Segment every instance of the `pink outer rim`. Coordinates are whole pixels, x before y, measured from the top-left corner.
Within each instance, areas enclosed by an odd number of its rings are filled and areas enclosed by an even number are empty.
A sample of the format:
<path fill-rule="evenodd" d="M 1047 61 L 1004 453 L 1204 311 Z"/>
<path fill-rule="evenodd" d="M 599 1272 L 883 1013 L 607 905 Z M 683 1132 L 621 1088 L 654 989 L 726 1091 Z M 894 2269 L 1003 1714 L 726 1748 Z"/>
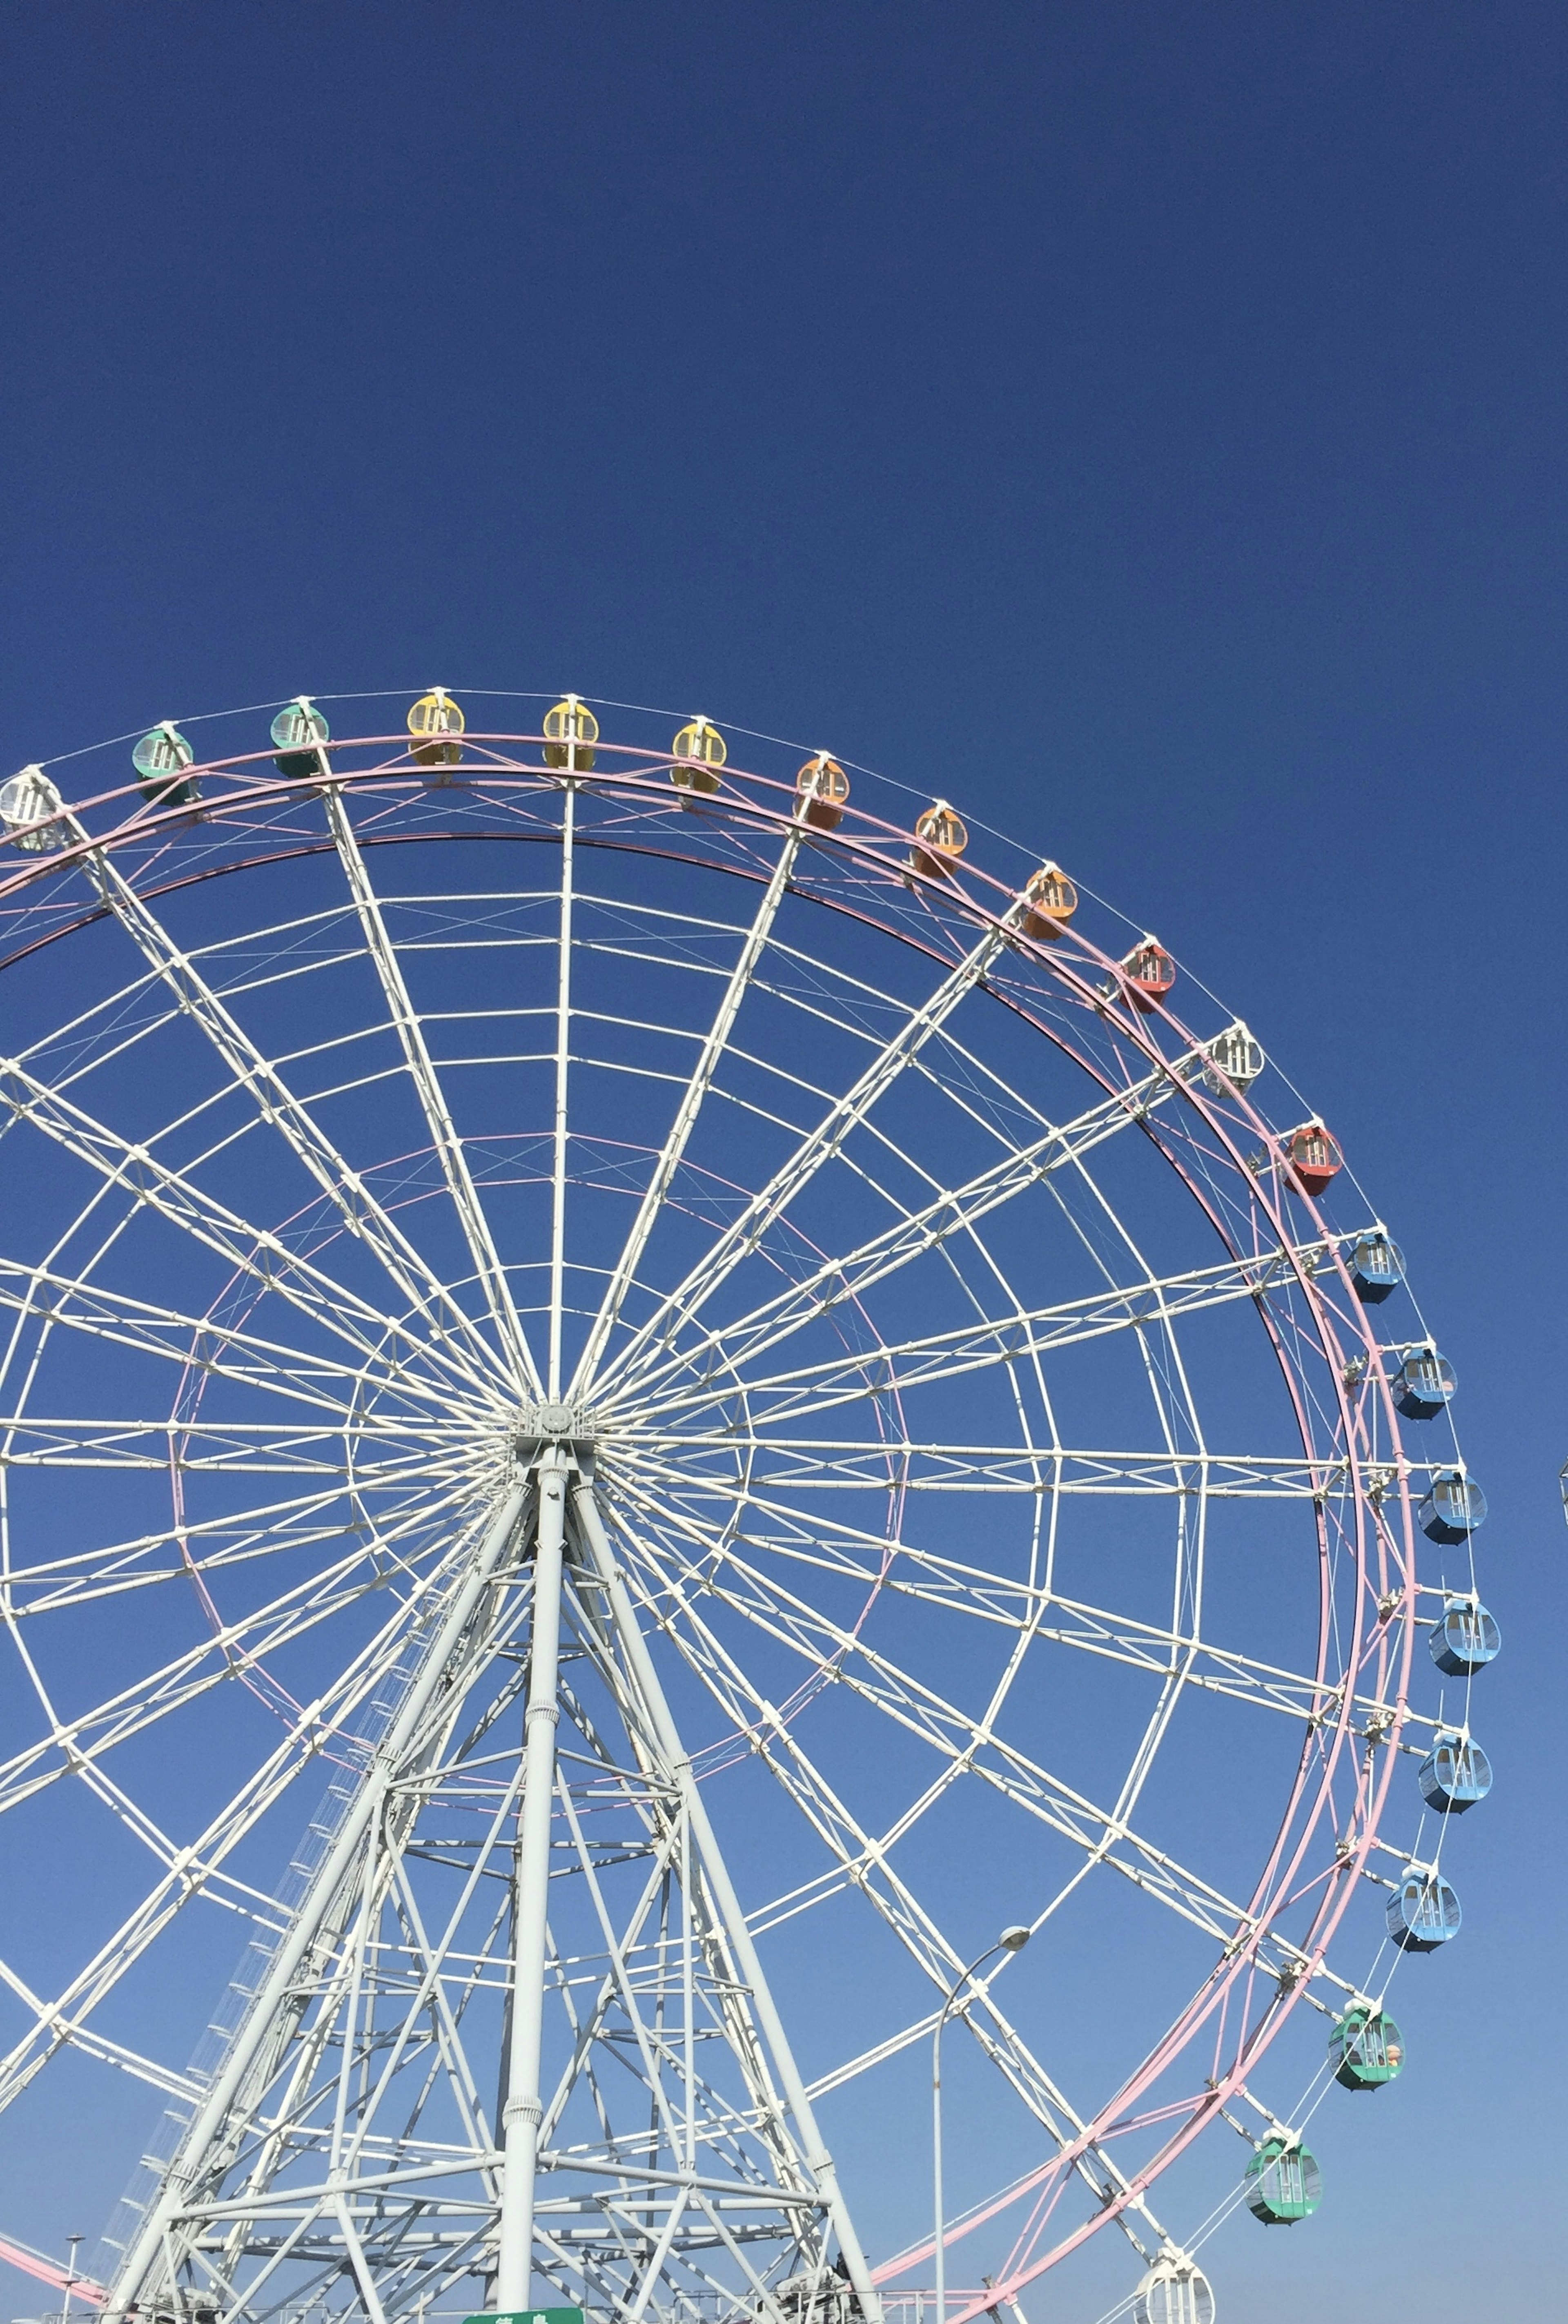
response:
<path fill-rule="evenodd" d="M 1387 1596 L 1390 1558 L 1400 1573 L 1401 1641 L 1390 1741 L 1397 1742 L 1407 1709 L 1416 1606 L 1414 1505 L 1390 1388 L 1375 1362 L 1367 1369 L 1388 1434 L 1390 1459 L 1377 1464 L 1382 1491 L 1397 1485 L 1400 1539 L 1391 1537 L 1386 1513 L 1370 1518 L 1370 1434 L 1343 1386 L 1344 1343 L 1316 1279 L 1290 1261 L 1335 1385 L 1338 1448 L 1355 1501 L 1355 1624 L 1333 1726 L 1309 1729 L 1278 1830 L 1247 1908 L 1247 1928 L 1142 2064 L 1072 2142 L 946 2233 L 949 2245 L 1031 2194 L 1044 2194 L 1092 2147 L 1132 2128 L 1136 2105 L 1210 2019 L 1259 1975 L 1258 1955 L 1274 1915 L 1287 1905 L 1351 1740 L 1355 1691 L 1370 1664 L 1386 1702 L 1391 1621 L 1370 1619 L 1371 1564 Z M 1081 2227 L 1039 2257 L 1028 2226 L 1003 2276 L 945 2323 L 965 2324 L 1010 2298 L 1132 2206 L 1208 2125 L 1278 2033 L 1322 1963 L 1374 1844 L 1397 1755 L 1388 1750 L 1378 1778 L 1357 1785 L 1357 1803 L 1300 1951 L 1307 1965 L 1243 2037 L 1229 2067 L 1201 2092 L 1148 2118 L 1187 2116 L 1156 2154 Z M 726 765 L 718 791 L 670 798 L 671 754 L 598 742 L 595 771 L 577 774 L 503 757 L 463 762 L 437 785 L 410 759 L 410 738 L 394 735 L 334 741 L 329 753 L 364 749 L 396 752 L 397 759 L 335 778 L 355 791 L 458 788 L 465 797 L 522 782 L 532 791 L 581 791 L 692 809 L 739 829 L 780 837 L 795 823 L 793 786 Z M 909 862 L 914 834 L 847 805 L 834 833 L 806 826 L 809 847 L 949 908 L 972 925 L 999 931 L 1019 899 L 1002 881 L 960 862 L 936 879 Z M 1072 928 L 1047 941 L 1007 922 L 1007 942 L 1084 1008 L 1102 1016 L 1151 1068 L 1168 1065 L 1152 1036 L 1161 1020 L 1186 1050 L 1200 1044 L 1162 1001 L 1135 1008 L 1123 967 Z M 137 786 L 125 784 L 65 810 L 77 815 L 133 800 L 132 815 L 105 833 L 32 858 L 0 884 L 0 903 L 85 855 L 162 838 L 192 820 L 189 807 L 148 811 Z M 1274 1163 L 1256 1176 L 1199 1079 L 1180 1084 L 1279 1246 L 1291 1250 L 1279 1159 L 1282 1139 L 1238 1093 L 1230 1101 Z M 226 795 L 203 798 L 200 820 L 211 824 L 320 792 L 321 781 L 277 777 L 272 749 L 189 766 L 180 779 L 231 784 Z M 1248 1259 L 1163 1121 L 1145 1115 L 1138 1124 L 1175 1168 L 1233 1259 Z M 948 954 L 893 920 L 802 883 L 795 891 L 951 965 Z M 1120 1094 L 1100 1066 L 1015 993 L 991 987 L 994 996 L 1077 1063 L 1109 1095 Z M 1327 1701 L 1331 1551 L 1323 1502 L 1317 1504 L 1321 1624 L 1314 1683 Z M 668 847 L 584 834 L 579 843 L 688 861 L 731 876 L 762 878 L 761 872 Z M 1260 1307 L 1310 1460 L 1317 1460 L 1303 1397 L 1278 1329 Z M 1334 1247 L 1333 1263 L 1344 1308 L 1370 1357 L 1379 1345 L 1353 1290 L 1343 1253 Z M 168 887 L 331 848 L 311 839 L 168 882 Z M 542 749 L 542 736 L 469 733 L 460 739 L 466 752 Z M 409 835 L 364 835 L 362 845 L 503 835 L 432 829 Z M 934 2251 L 929 2238 L 872 2271 L 879 2284 L 906 2272 Z M 1315 1802 L 1290 1844 L 1317 1753 L 1323 1754 Z M 1317 1235 L 1327 1234 L 1314 1201 L 1293 1189 Z M 607 757 L 632 762 L 612 773 L 598 763 Z M 545 827 L 507 836 L 551 838 Z M 68 925 L 100 917 L 99 906 Z"/>

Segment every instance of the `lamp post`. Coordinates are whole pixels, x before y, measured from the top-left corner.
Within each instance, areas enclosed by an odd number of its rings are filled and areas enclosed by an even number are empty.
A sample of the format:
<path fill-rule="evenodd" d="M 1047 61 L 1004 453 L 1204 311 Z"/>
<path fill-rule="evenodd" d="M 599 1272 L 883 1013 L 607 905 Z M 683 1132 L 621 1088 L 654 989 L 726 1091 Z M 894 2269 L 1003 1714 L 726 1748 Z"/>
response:
<path fill-rule="evenodd" d="M 64 2298 L 61 2314 L 61 2324 L 69 2324 L 73 2287 L 78 2280 L 76 2265 L 77 2252 L 84 2237 L 80 2233 L 69 2236 L 69 2257 L 64 2287 Z"/>
<path fill-rule="evenodd" d="M 947 2017 L 978 1969 L 996 1952 L 1018 1953 L 1029 1941 L 1030 1932 L 1026 1926 L 1010 1925 L 962 1973 L 949 1991 L 938 2015 L 933 2040 L 932 2079 L 933 2113 L 933 2176 L 936 2286 L 935 2296 L 935 2324 L 945 2324 L 945 2210 L 943 2187 L 941 2087 L 941 2042 Z"/>

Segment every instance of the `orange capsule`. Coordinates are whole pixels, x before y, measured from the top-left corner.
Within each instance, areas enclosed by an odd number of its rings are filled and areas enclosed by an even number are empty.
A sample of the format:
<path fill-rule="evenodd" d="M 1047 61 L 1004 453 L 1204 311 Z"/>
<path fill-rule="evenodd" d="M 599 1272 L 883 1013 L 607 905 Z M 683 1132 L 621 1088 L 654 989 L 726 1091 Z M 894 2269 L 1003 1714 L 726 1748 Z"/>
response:
<path fill-rule="evenodd" d="M 1047 863 L 1029 877 L 1022 894 L 1022 924 L 1028 936 L 1050 941 L 1062 935 L 1076 910 L 1079 899 L 1075 884 L 1055 863 Z"/>
<path fill-rule="evenodd" d="M 939 799 L 920 816 L 915 825 L 915 836 L 919 844 L 910 851 L 908 860 L 910 870 L 932 878 L 945 878 L 951 874 L 967 846 L 968 834 L 961 816 L 945 801 Z"/>
<path fill-rule="evenodd" d="M 800 814 L 807 823 L 819 829 L 833 831 L 839 825 L 850 790 L 849 780 L 842 767 L 826 752 L 820 752 L 800 768 L 795 782 Z"/>

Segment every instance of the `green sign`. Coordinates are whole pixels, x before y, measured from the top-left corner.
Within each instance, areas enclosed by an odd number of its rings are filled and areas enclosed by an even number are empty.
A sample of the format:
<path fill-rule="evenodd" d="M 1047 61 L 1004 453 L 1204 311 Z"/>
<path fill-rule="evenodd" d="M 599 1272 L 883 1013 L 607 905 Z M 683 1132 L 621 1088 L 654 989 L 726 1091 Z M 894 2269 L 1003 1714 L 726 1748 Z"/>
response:
<path fill-rule="evenodd" d="M 465 2319 L 465 2324 L 585 2324 L 584 2310 L 577 2306 L 558 2306 L 513 2311 L 492 2312 L 472 2316 Z"/>

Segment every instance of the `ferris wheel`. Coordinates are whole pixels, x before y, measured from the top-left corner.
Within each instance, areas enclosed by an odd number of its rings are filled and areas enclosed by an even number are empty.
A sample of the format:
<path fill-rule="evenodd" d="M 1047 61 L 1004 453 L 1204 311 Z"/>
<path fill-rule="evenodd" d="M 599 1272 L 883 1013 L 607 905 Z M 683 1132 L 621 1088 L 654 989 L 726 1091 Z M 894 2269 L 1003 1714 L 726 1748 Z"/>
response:
<path fill-rule="evenodd" d="M 1139 2324 L 1209 2324 L 1216 2307 L 1198 2250 L 1233 2209 L 1288 2225 L 1318 2209 L 1324 2177 L 1305 2131 L 1327 2089 L 1376 2090 L 1405 2064 L 1389 1976 L 1459 1932 L 1444 1837 L 1491 1784 L 1468 1691 L 1499 1644 L 1470 1561 L 1486 1505 L 1452 1434 L 1454 1375 L 1413 1307 L 1392 1234 L 1353 1194 L 1337 1140 L 1202 991 L 1182 1022 L 1174 955 L 1042 863 L 856 770 L 752 737 L 742 772 L 717 725 L 540 698 L 432 691 L 343 737 L 305 696 L 201 756 L 173 723 L 120 754 L 28 768 L 2 788 L 0 1545 L 6 1659 L 0 1795 L 8 1864 L 0 2134 L 32 2147 L 84 2116 L 135 2176 L 75 2295 L 115 2318 L 410 2320 L 567 2308 L 604 2322 L 1016 2324 L 1046 2270 L 1089 2319 L 1107 2249 Z"/>

